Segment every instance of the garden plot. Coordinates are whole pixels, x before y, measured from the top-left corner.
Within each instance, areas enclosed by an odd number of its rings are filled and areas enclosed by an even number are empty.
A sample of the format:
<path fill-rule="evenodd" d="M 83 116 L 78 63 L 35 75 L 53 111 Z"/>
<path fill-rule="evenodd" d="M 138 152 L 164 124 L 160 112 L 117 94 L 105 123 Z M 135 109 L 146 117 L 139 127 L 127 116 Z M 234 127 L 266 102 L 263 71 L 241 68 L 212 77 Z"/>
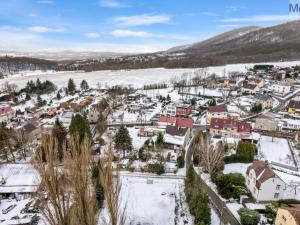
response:
<path fill-rule="evenodd" d="M 269 136 L 261 136 L 258 146 L 258 152 L 260 156 L 264 159 L 270 161 L 268 162 L 273 162 L 283 164 L 283 165 L 295 167 L 295 165 L 290 149 L 287 139 L 271 137 Z"/>
<path fill-rule="evenodd" d="M 139 91 L 139 92 L 148 96 L 148 97 L 155 98 L 160 96 L 167 98 L 168 94 L 169 95 L 171 100 L 173 101 L 177 101 L 181 99 L 182 96 L 178 94 L 178 92 L 177 90 L 173 90 L 173 88 L 164 88 L 166 89 L 161 89 L 143 90 Z"/>
<path fill-rule="evenodd" d="M 121 175 L 122 186 L 121 190 L 122 206 L 126 206 L 126 225 L 146 224 L 149 225 L 161 225 L 176 224 L 180 225 L 187 224 L 193 224 L 191 217 L 188 212 L 187 206 L 184 200 L 184 181 L 180 179 L 162 178 L 148 178 L 145 176 L 141 177 L 137 176 L 133 173 L 128 175 Z M 104 218 L 107 218 L 107 211 L 103 210 L 100 216 L 99 225 Z M 154 183 L 147 182 L 151 180 Z"/>
<path fill-rule="evenodd" d="M 122 107 L 116 111 L 108 117 L 108 121 L 114 123 L 128 123 L 145 122 L 149 122 L 154 116 L 160 112 L 162 104 L 160 103 L 159 102 L 155 108 L 146 109 L 144 112 L 146 113 L 133 112 L 129 112 L 125 107 Z"/>
<path fill-rule="evenodd" d="M 246 174 L 246 172 L 247 168 L 252 164 L 238 163 L 233 163 L 231 164 L 226 164 L 223 171 L 224 174 L 233 173 L 239 173 L 243 175 L 244 177 Z"/>
<path fill-rule="evenodd" d="M 140 127 L 129 127 L 127 128 L 129 133 L 129 134 L 132 139 L 132 143 L 133 147 L 135 150 L 139 150 L 143 145 L 145 142 L 145 141 L 149 139 L 149 137 L 142 137 L 138 136 L 138 134 Z"/>

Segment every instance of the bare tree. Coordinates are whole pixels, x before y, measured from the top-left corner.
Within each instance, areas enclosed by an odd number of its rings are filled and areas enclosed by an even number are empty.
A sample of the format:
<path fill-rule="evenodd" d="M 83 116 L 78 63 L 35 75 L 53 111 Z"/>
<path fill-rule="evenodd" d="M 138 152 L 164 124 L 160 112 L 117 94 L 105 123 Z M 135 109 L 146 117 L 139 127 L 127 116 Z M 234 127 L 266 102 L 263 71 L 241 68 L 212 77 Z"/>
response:
<path fill-rule="evenodd" d="M 39 174 L 40 184 L 39 188 L 36 193 L 36 198 L 40 200 L 41 204 L 40 207 L 41 213 L 44 217 L 49 225 L 70 225 L 69 217 L 68 216 L 70 211 L 71 203 L 72 193 L 68 187 L 69 183 L 68 177 L 65 170 L 59 164 L 57 152 L 55 149 L 56 143 L 55 139 L 48 135 L 43 135 L 41 147 L 38 152 L 35 159 L 34 164 Z"/>
<path fill-rule="evenodd" d="M 108 210 L 110 218 L 107 222 L 104 217 L 104 223 L 112 225 L 124 225 L 126 220 L 125 212 L 127 207 L 120 205 L 120 199 L 121 183 L 118 170 L 116 170 L 114 174 L 113 169 L 113 164 L 112 166 L 113 157 L 112 146 L 109 142 L 107 149 L 108 150 L 105 159 L 100 160 L 100 169 L 99 171 L 100 181 L 104 191 L 104 195 L 106 202 L 106 206 Z"/>
<path fill-rule="evenodd" d="M 224 150 L 223 146 L 219 143 L 215 148 L 210 142 L 210 138 L 208 134 L 199 133 L 199 138 L 197 142 L 194 147 L 194 149 L 199 156 L 201 161 L 204 165 L 204 166 L 210 175 L 211 174 L 216 171 L 223 166 L 224 162 L 223 161 Z"/>
<path fill-rule="evenodd" d="M 28 143 L 30 142 L 30 138 L 28 134 L 22 129 L 19 129 L 15 131 L 13 136 L 18 146 L 20 146 L 20 148 L 22 151 L 22 155 L 24 159 L 26 159 L 27 147 Z"/>
<path fill-rule="evenodd" d="M 11 84 L 7 81 L 5 81 L 2 86 L 2 90 L 7 93 L 11 96 L 17 91 L 18 87 L 17 85 L 13 83 Z"/>
<path fill-rule="evenodd" d="M 68 144 L 68 149 L 64 155 L 64 168 L 68 173 L 68 177 L 72 198 L 73 203 L 72 208 L 70 215 L 70 221 L 72 225 L 96 225 L 96 215 L 98 210 L 95 192 L 95 188 L 92 182 L 91 172 L 92 168 L 91 153 L 91 144 L 89 139 L 85 138 L 83 142 L 79 142 L 79 136 L 74 136 L 76 137 L 72 137 Z M 79 147 L 80 149 L 79 151 L 75 150 Z"/>
<path fill-rule="evenodd" d="M 57 140 L 50 135 L 44 135 L 42 138 L 42 145 L 35 159 L 34 164 L 40 176 L 39 178 L 41 182 L 38 191 L 36 192 L 36 196 L 41 202 L 41 213 L 49 225 L 96 225 L 97 204 L 91 174 L 91 153 L 90 142 L 87 138 L 80 142 L 79 136 L 72 136 L 69 141 L 68 144 L 64 143 L 64 160 L 62 165 L 60 162 L 57 147 Z"/>

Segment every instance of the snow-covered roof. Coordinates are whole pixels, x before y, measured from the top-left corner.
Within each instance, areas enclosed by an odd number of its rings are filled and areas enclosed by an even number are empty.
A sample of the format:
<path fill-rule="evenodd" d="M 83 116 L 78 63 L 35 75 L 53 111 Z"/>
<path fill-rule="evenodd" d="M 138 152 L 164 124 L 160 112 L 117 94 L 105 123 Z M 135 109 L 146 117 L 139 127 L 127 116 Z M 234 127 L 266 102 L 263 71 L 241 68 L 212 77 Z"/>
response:
<path fill-rule="evenodd" d="M 0 185 L 0 193 L 22 193 L 35 192 L 38 187 L 40 183 L 40 177 L 38 173 L 34 167 L 29 163 L 24 163 L 20 164 L 4 164 L 0 165 L 0 176 L 4 178 L 5 183 Z"/>

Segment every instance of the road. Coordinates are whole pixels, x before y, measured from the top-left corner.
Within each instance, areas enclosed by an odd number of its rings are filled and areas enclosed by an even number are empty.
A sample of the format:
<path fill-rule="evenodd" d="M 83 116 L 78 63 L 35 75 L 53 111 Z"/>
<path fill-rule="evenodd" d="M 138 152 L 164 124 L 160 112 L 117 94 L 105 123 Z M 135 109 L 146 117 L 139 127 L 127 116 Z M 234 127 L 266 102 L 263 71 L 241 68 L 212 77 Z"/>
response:
<path fill-rule="evenodd" d="M 221 219 L 227 221 L 229 224 L 234 225 L 240 225 L 240 223 L 234 216 L 228 208 L 225 202 L 208 186 L 203 179 L 199 176 L 200 177 L 200 181 L 204 190 L 208 195 L 210 199 L 210 201 L 213 206 L 217 211 L 218 212 Z M 195 126 L 192 133 L 192 138 L 186 148 L 186 168 L 188 168 L 192 163 L 192 148 L 194 141 L 195 136 L 201 131 L 206 129 L 208 127 L 204 126 Z"/>

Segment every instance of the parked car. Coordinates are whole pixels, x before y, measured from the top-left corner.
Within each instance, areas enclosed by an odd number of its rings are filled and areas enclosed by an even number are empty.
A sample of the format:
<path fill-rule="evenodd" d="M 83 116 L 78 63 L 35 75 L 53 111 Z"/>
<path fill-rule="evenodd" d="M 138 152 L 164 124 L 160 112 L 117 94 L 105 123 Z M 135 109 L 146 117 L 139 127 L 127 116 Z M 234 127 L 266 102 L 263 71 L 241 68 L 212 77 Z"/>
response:
<path fill-rule="evenodd" d="M 5 209 L 2 210 L 2 213 L 5 214 L 6 214 L 12 210 L 16 207 L 16 204 L 12 205 L 11 205 Z"/>

